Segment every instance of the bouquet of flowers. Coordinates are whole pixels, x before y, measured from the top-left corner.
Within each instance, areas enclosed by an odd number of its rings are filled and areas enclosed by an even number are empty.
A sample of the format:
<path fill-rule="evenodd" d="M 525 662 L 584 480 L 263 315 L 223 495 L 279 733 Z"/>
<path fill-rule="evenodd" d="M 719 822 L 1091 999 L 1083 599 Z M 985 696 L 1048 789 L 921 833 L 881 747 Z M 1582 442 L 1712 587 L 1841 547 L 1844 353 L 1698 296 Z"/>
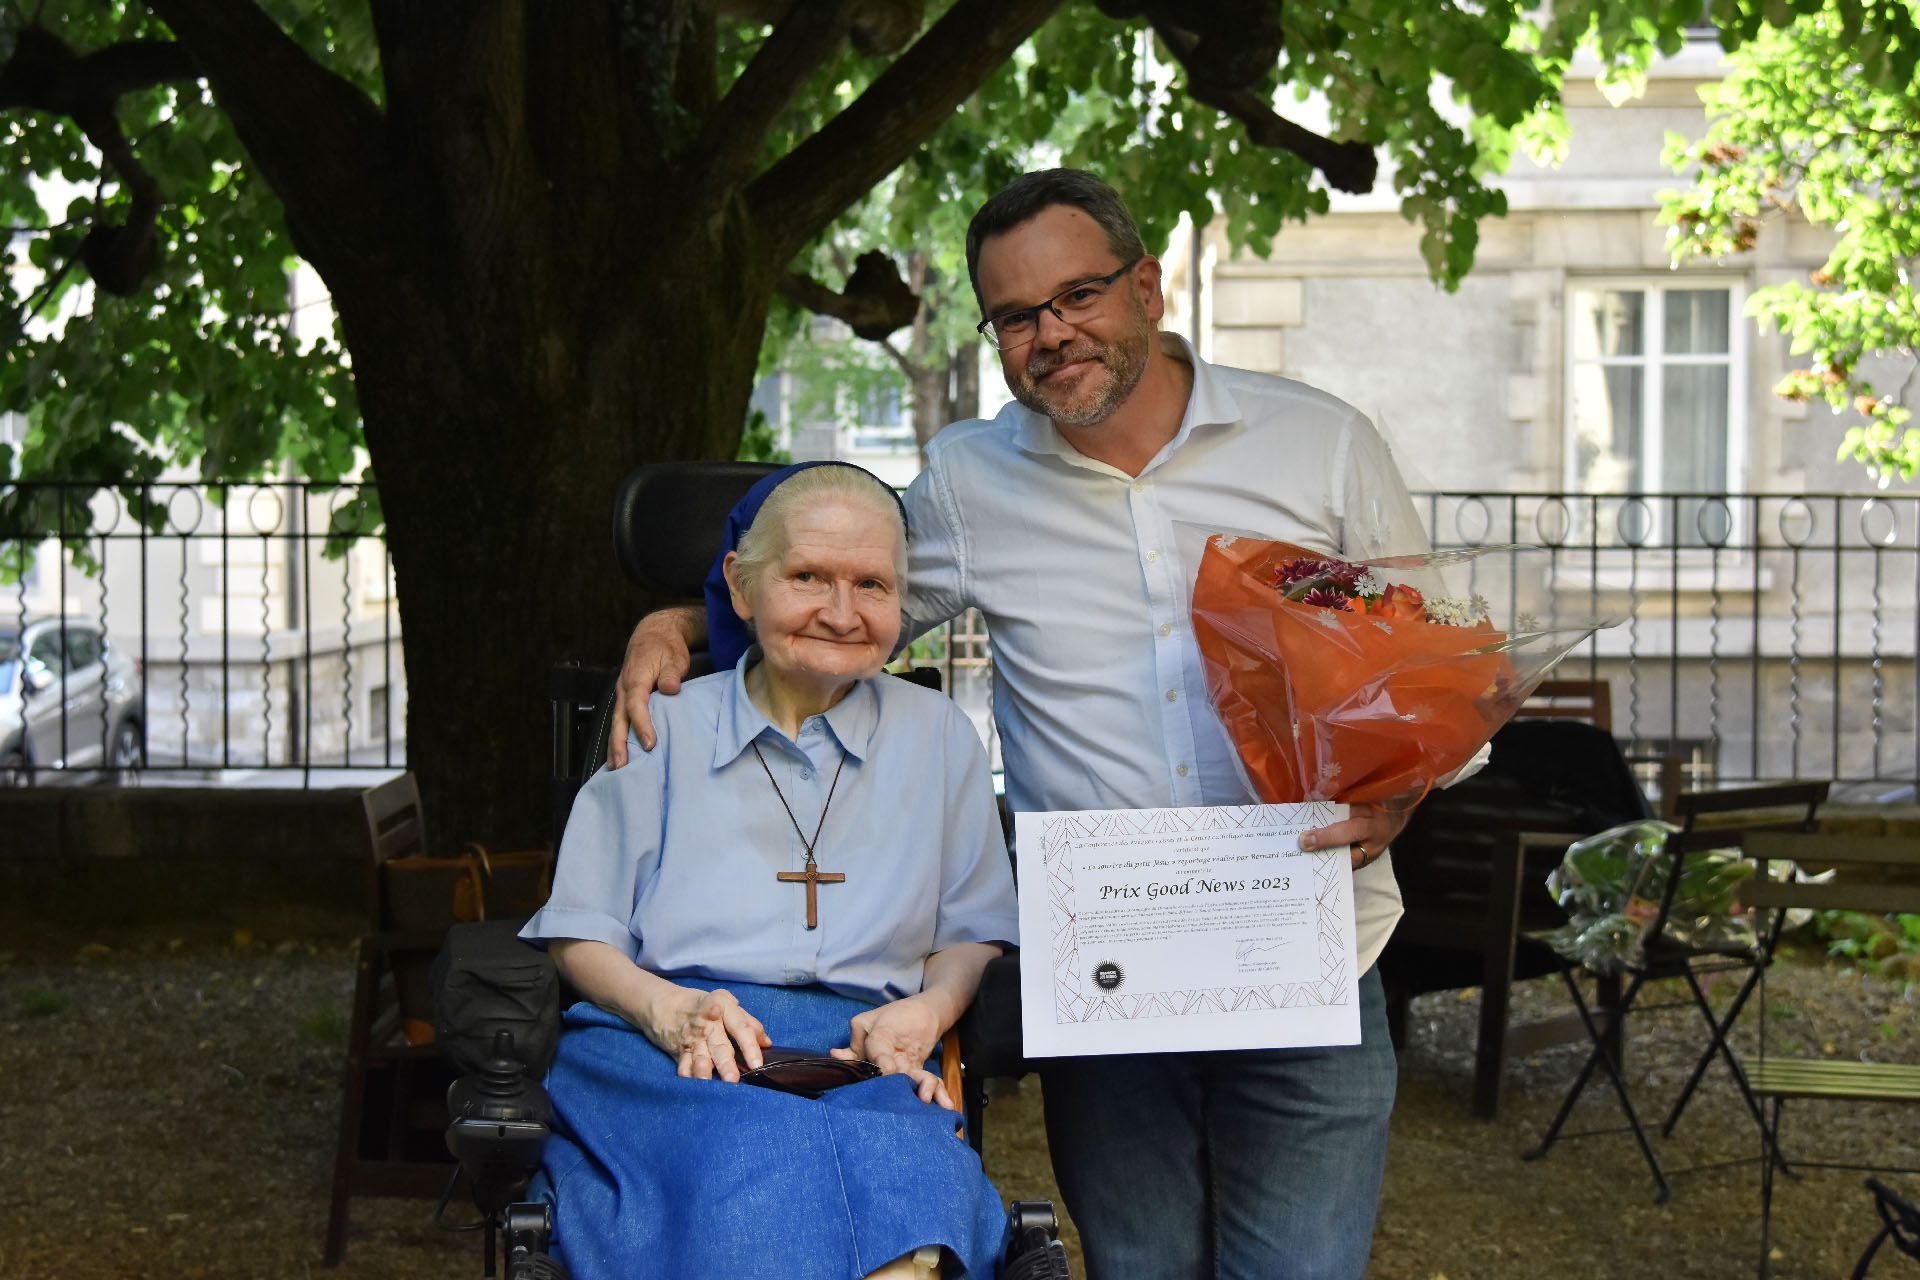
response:
<path fill-rule="evenodd" d="M 1485 599 L 1444 596 L 1434 585 L 1436 568 L 1509 547 L 1349 562 L 1322 556 L 1285 542 L 1214 533 L 1201 554 L 1193 596 L 1192 619 L 1211 694 L 1253 790 L 1269 803 L 1326 800 L 1381 803 L 1417 797 L 1451 780 L 1514 712 L 1565 652 L 1592 632 L 1592 625 L 1544 630 L 1524 615 L 1506 630 L 1496 629 Z M 1416 575 L 1430 582 L 1425 592 L 1405 580 Z"/>
<path fill-rule="evenodd" d="M 1571 845 L 1561 863 L 1548 877 L 1548 891 L 1569 916 L 1569 923 L 1540 936 L 1568 960 L 1597 972 L 1616 972 L 1644 961 L 1650 927 L 1657 918 L 1673 860 L 1666 852 L 1666 840 L 1677 828 L 1661 821 L 1643 821 L 1612 828 Z M 1715 850 L 1685 855 L 1661 940 L 1677 946 L 1706 951 L 1740 951 L 1754 942 L 1751 920 L 1733 913 L 1735 889 L 1754 869 L 1733 850 Z"/>

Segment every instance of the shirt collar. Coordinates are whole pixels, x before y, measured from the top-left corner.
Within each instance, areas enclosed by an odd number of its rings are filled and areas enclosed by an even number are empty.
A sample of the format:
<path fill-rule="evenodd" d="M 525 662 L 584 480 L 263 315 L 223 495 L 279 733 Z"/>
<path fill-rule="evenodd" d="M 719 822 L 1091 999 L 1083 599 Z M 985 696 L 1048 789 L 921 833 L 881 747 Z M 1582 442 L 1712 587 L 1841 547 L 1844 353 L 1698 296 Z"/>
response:
<path fill-rule="evenodd" d="M 733 670 L 723 691 L 712 767 L 719 769 L 741 756 L 757 738 L 769 733 L 783 742 L 787 739 L 753 703 L 744 686 L 745 672 L 762 658 L 758 644 L 749 647 Z M 884 676 L 858 680 L 848 694 L 822 715 L 838 746 L 857 761 L 864 761 L 870 752 L 879 719 L 878 694 L 873 681 Z"/>
<path fill-rule="evenodd" d="M 1159 335 L 1162 344 L 1170 347 L 1170 354 L 1189 363 L 1195 376 L 1182 422 L 1175 436 L 1148 465 L 1145 471 L 1151 471 L 1185 443 L 1196 427 L 1234 424 L 1242 421 L 1242 413 L 1233 395 L 1212 365 L 1199 357 L 1188 340 L 1179 334 L 1163 331 Z M 1055 428 L 1050 419 L 1015 401 L 1006 407 L 1014 428 L 1016 446 L 1029 453 L 1056 455 L 1073 461 L 1084 458 Z"/>

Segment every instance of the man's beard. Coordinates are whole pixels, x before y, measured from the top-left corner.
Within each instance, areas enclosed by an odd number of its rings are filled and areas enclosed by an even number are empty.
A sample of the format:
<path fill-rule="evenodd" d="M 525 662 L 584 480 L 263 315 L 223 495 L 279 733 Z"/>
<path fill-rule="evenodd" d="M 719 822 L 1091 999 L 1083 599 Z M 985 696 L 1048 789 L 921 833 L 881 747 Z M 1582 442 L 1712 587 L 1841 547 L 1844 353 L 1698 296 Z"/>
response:
<path fill-rule="evenodd" d="M 1058 351 L 1032 354 L 1018 379 L 1009 379 L 1009 390 L 1021 404 L 1065 427 L 1092 427 L 1106 420 L 1132 393 L 1144 375 L 1149 360 L 1151 326 L 1136 301 L 1139 324 L 1110 345 L 1082 336 Z M 1104 371 L 1082 371 L 1081 378 L 1092 372 L 1096 385 L 1050 394 L 1039 387 L 1039 379 L 1054 368 L 1076 361 L 1095 361 Z"/>

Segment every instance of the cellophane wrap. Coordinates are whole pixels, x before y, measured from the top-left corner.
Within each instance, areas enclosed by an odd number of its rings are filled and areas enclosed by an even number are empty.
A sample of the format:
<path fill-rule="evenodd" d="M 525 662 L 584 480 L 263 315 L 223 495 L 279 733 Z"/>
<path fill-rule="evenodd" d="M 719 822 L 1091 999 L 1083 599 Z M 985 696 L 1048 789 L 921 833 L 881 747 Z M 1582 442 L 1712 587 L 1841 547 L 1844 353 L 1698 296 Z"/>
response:
<path fill-rule="evenodd" d="M 1499 608 L 1470 593 L 1486 615 L 1470 626 L 1429 621 L 1420 604 L 1449 602 L 1440 569 L 1491 554 L 1516 554 L 1529 549 L 1506 547 L 1383 558 L 1351 564 L 1396 589 L 1364 612 L 1287 598 L 1282 580 L 1291 561 L 1326 558 L 1289 543 L 1240 534 L 1214 533 L 1206 537 L 1195 580 L 1191 616 L 1210 694 L 1252 790 L 1268 803 L 1329 800 L 1347 803 L 1408 801 L 1452 780 L 1566 654 L 1603 623 L 1597 619 L 1545 629 L 1511 603 Z M 1512 572 L 1474 575 L 1504 582 L 1522 577 Z"/>
<path fill-rule="evenodd" d="M 1568 924 L 1539 935 L 1563 957 L 1594 972 L 1619 972 L 1644 965 L 1671 864 L 1665 842 L 1678 828 L 1651 819 L 1611 828 L 1569 846 L 1561 864 L 1548 877 L 1549 892 L 1569 916 Z M 1740 953 L 1753 945 L 1751 918 L 1733 912 L 1737 886 L 1753 869 L 1734 850 L 1692 852 L 1683 857 L 1680 878 L 1658 945 L 1677 951 Z"/>

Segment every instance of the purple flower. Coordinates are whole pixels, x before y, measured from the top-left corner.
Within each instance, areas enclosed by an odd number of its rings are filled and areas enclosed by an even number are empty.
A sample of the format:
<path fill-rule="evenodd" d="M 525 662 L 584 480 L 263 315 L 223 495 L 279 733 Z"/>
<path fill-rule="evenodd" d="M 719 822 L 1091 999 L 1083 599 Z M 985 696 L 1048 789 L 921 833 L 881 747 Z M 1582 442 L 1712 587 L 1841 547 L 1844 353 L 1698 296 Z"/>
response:
<path fill-rule="evenodd" d="M 1348 562 L 1332 560 L 1322 562 L 1320 575 L 1350 594 L 1355 591 L 1361 578 L 1367 572 L 1362 566 Z"/>
<path fill-rule="evenodd" d="M 1302 603 L 1315 607 L 1351 612 L 1352 607 L 1350 598 L 1336 589 L 1325 587 L 1318 587 L 1306 593 L 1302 599 Z"/>
<path fill-rule="evenodd" d="M 1275 584 L 1284 588 L 1325 576 L 1329 567 L 1328 562 L 1315 558 L 1294 558 L 1283 562 L 1276 569 Z"/>

